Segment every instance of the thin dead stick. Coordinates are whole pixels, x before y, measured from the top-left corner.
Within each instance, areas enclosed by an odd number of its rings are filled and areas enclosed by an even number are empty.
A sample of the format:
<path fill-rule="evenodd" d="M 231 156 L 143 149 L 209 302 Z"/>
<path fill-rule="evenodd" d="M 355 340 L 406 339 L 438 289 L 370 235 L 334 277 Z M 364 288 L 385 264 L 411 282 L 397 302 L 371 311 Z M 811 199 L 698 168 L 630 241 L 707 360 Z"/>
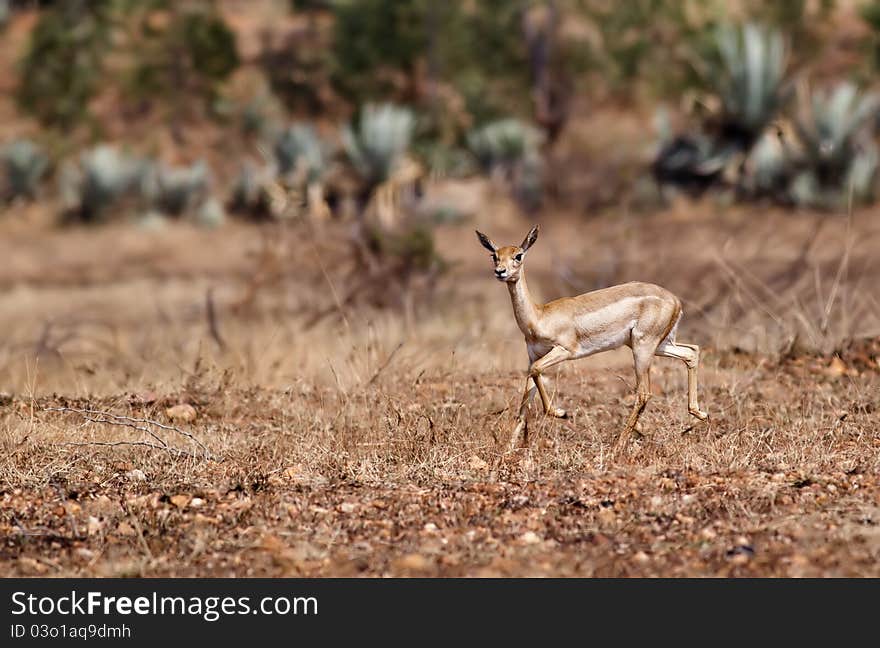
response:
<path fill-rule="evenodd" d="M 775 321 L 778 326 L 783 327 L 783 323 L 780 317 L 762 300 L 749 288 L 737 273 L 726 260 L 716 253 L 715 258 L 717 264 L 727 275 L 730 283 L 739 289 L 748 297 L 762 310 Z"/>
<path fill-rule="evenodd" d="M 843 279 L 848 270 L 850 256 L 854 243 L 851 232 L 852 226 L 852 186 L 851 184 L 844 242 L 844 249 L 829 295 L 823 314 L 820 329 L 824 336 L 827 330 L 831 314 L 837 294 Z"/>
<path fill-rule="evenodd" d="M 192 440 L 204 450 L 209 450 L 206 446 L 192 434 L 175 426 L 164 424 L 150 419 L 131 417 L 104 412 L 106 411 L 63 407 L 57 408 L 44 408 L 44 411 L 70 412 L 87 415 L 98 416 L 106 416 L 121 421 L 133 423 L 142 423 L 146 424 L 177 433 Z M 149 430 L 145 430 L 149 433 L 152 434 Z"/>
<path fill-rule="evenodd" d="M 197 459 L 201 459 L 202 456 L 170 446 L 165 446 L 143 441 L 129 441 L 103 442 L 96 441 L 92 442 L 69 442 L 61 444 L 62 445 L 77 447 L 85 447 L 102 446 L 106 447 L 129 446 L 137 446 L 166 451 L 172 455 Z"/>
<path fill-rule="evenodd" d="M 376 371 L 367 383 L 366 382 L 367 386 L 371 385 L 378 377 L 384 369 L 386 369 L 393 359 L 395 355 L 405 343 L 402 340 L 394 349 L 389 355 L 385 361 Z"/>
<path fill-rule="evenodd" d="M 213 296 L 213 288 L 209 288 L 206 292 L 206 314 L 209 332 L 211 336 L 217 344 L 221 351 L 226 351 L 227 345 L 220 332 L 218 322 L 215 304 Z"/>
<path fill-rule="evenodd" d="M 161 429 L 175 432 L 195 443 L 204 451 L 206 457 L 214 459 L 207 446 L 191 433 L 179 428 L 148 419 L 131 417 L 113 414 L 105 411 L 66 407 L 44 408 L 44 411 L 68 413 L 75 413 L 80 415 L 86 420 L 90 422 L 128 427 L 148 434 L 158 442 L 157 449 L 173 450 L 185 454 L 190 454 L 172 447 L 166 441 L 147 426 L 151 425 Z M 136 442 L 140 445 L 148 444 L 150 446 L 156 445 L 145 442 Z M 106 445 L 104 442 L 98 445 Z M 145 425 L 136 425 L 140 423 Z"/>
<path fill-rule="evenodd" d="M 351 333 L 351 326 L 342 301 L 335 286 L 326 269 L 322 260 L 322 256 L 317 247 L 317 238 L 311 223 L 309 222 L 308 227 L 310 238 L 310 243 L 323 276 L 328 285 L 335 303 L 336 308 L 339 312 L 347 329 Z"/>

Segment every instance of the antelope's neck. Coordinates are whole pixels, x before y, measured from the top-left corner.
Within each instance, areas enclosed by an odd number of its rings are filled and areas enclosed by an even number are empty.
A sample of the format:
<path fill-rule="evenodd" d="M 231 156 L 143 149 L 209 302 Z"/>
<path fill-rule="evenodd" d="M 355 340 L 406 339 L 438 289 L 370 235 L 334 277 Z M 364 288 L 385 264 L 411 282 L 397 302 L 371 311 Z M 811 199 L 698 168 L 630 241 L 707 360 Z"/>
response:
<path fill-rule="evenodd" d="M 526 280 L 524 269 L 521 269 L 518 281 L 507 284 L 511 298 L 515 318 L 520 329 L 526 337 L 531 337 L 534 333 L 537 327 L 540 315 L 539 308 L 532 299 Z"/>

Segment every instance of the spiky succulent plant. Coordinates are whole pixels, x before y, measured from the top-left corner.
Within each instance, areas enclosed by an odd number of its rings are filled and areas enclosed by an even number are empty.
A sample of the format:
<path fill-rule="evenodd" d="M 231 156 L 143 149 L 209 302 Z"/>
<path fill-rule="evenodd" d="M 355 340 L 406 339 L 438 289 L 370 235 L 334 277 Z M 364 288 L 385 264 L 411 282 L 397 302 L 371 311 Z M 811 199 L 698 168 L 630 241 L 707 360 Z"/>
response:
<path fill-rule="evenodd" d="M 279 184 L 277 171 L 273 164 L 259 166 L 251 160 L 245 160 L 240 169 L 233 186 L 231 200 L 229 206 L 231 211 L 259 220 L 280 217 L 284 211 L 285 206 L 277 193 L 282 191 Z"/>
<path fill-rule="evenodd" d="M 722 108 L 720 136 L 736 143 L 742 151 L 747 152 L 774 118 L 786 99 L 787 94 L 784 86 L 787 56 L 785 44 L 780 32 L 754 24 L 739 26 L 724 24 L 719 27 L 716 36 L 720 67 L 710 68 L 707 80 L 721 101 Z"/>
<path fill-rule="evenodd" d="M 537 152 L 541 139 L 539 131 L 533 127 L 517 119 L 509 118 L 495 121 L 472 131 L 467 136 L 468 147 L 484 169 L 490 171 L 499 168 L 509 169 L 515 164 L 533 155 Z"/>
<path fill-rule="evenodd" d="M 191 211 L 206 199 L 211 181 L 210 171 L 204 161 L 199 161 L 189 166 L 173 167 L 160 162 L 154 166 L 151 175 L 150 187 L 148 191 L 150 200 L 158 211 L 171 216 L 177 216 Z"/>
<path fill-rule="evenodd" d="M 381 105 L 367 104 L 362 110 L 356 125 L 348 125 L 343 129 L 342 136 L 344 150 L 355 169 L 370 187 L 375 186 L 389 179 L 411 146 L 415 121 L 414 115 L 411 110 L 386 103 Z"/>
<path fill-rule="evenodd" d="M 859 135 L 873 128 L 880 106 L 880 95 L 873 93 L 860 95 L 855 85 L 849 82 L 842 82 L 830 90 L 813 92 L 808 101 L 804 101 L 796 125 L 798 135 L 803 144 L 808 162 L 819 183 L 826 186 L 840 184 L 848 175 L 851 164 L 858 154 Z"/>
<path fill-rule="evenodd" d="M 62 193 L 71 203 L 75 202 L 76 216 L 81 220 L 88 222 L 100 220 L 106 215 L 107 210 L 124 198 L 139 198 L 147 166 L 143 161 L 128 155 L 109 145 L 100 145 L 81 154 L 79 168 L 70 170 L 62 175 Z M 76 196 L 75 200 L 71 200 L 71 194 Z"/>
<path fill-rule="evenodd" d="M 33 142 L 26 140 L 16 140 L 4 146 L 0 152 L 4 173 L 3 186 L 0 190 L 6 199 L 10 200 L 20 197 L 31 198 L 35 196 L 40 181 L 48 167 L 48 159 Z"/>
<path fill-rule="evenodd" d="M 326 163 L 324 145 L 312 126 L 301 124 L 294 124 L 283 131 L 276 140 L 274 146 L 275 159 L 279 172 L 283 176 L 298 173 L 304 173 L 303 180 L 308 184 L 319 180 L 325 171 Z"/>

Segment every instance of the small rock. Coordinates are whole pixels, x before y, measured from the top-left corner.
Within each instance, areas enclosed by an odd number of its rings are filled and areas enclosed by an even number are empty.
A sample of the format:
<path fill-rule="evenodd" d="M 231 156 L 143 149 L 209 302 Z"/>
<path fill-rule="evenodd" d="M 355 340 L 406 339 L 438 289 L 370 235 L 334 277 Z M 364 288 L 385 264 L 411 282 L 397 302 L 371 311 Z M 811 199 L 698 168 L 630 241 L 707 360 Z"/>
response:
<path fill-rule="evenodd" d="M 735 565 L 742 565 L 747 563 L 755 554 L 754 548 L 748 545 L 740 544 L 727 551 L 726 554 L 731 563 Z"/>
<path fill-rule="evenodd" d="M 537 534 L 532 531 L 528 531 L 520 537 L 521 541 L 526 544 L 535 544 L 541 542 L 541 538 Z"/>
<path fill-rule="evenodd" d="M 731 564 L 739 566 L 747 564 L 751 558 L 748 555 L 739 553 L 734 555 L 730 559 Z"/>
<path fill-rule="evenodd" d="M 204 505 L 205 504 L 205 500 L 201 498 L 197 497 L 193 497 L 189 504 L 190 508 L 198 508 Z"/>
<path fill-rule="evenodd" d="M 430 522 L 425 524 L 423 528 L 425 531 L 432 532 L 436 531 L 438 527 L 434 524 L 434 523 Z"/>
<path fill-rule="evenodd" d="M 75 550 L 75 554 L 81 558 L 85 560 L 90 560 L 94 558 L 95 554 L 92 550 L 84 547 L 80 547 Z"/>
<path fill-rule="evenodd" d="M 473 455 L 469 460 L 468 464 L 471 470 L 478 471 L 483 471 L 489 469 L 489 464 L 484 460 L 477 455 Z"/>
<path fill-rule="evenodd" d="M 349 514 L 353 513 L 357 509 L 356 505 L 350 502 L 343 502 L 339 508 L 342 513 Z"/>
<path fill-rule="evenodd" d="M 93 516 L 89 516 L 87 520 L 87 535 L 95 535 L 99 533 L 103 528 L 103 524 L 97 517 Z"/>
<path fill-rule="evenodd" d="M 403 569 L 414 570 L 418 570 L 418 571 L 426 569 L 429 565 L 429 560 L 420 554 L 412 553 L 404 556 L 397 561 L 398 566 Z"/>
<path fill-rule="evenodd" d="M 154 403 L 159 399 L 156 393 L 151 391 L 146 391 L 136 394 L 129 395 L 129 403 L 133 405 L 146 405 Z"/>
<path fill-rule="evenodd" d="M 177 508 L 182 510 L 187 507 L 190 503 L 191 499 L 189 495 L 180 494 L 170 497 L 170 502 Z"/>
<path fill-rule="evenodd" d="M 172 421 L 176 421 L 188 423 L 193 421 L 196 419 L 197 413 L 193 406 L 185 403 L 183 403 L 167 408 L 165 412 L 166 416 Z"/>
<path fill-rule="evenodd" d="M 134 536 L 136 533 L 135 529 L 126 521 L 121 521 L 118 525 L 116 529 L 116 534 L 124 536 Z"/>
<path fill-rule="evenodd" d="M 650 557 L 643 551 L 639 551 L 633 555 L 633 560 L 638 563 L 644 564 L 650 561 Z"/>
<path fill-rule="evenodd" d="M 139 469 L 133 469 L 125 473 L 125 477 L 133 481 L 146 481 L 147 478 L 145 473 Z"/>
<path fill-rule="evenodd" d="M 606 525 L 614 523 L 616 520 L 616 515 L 612 508 L 604 508 L 597 513 L 597 518 L 601 523 Z"/>
<path fill-rule="evenodd" d="M 32 558 L 26 556 L 22 556 L 18 558 L 19 564 L 26 568 L 38 573 L 45 573 L 48 569 L 48 567 L 42 563 Z"/>
<path fill-rule="evenodd" d="M 88 502 L 88 509 L 93 512 L 99 515 L 107 515 L 118 512 L 119 508 L 119 505 L 107 496 L 103 494 Z"/>
<path fill-rule="evenodd" d="M 194 520 L 197 524 L 219 524 L 221 520 L 217 518 L 206 516 L 200 513 L 196 513 Z"/>

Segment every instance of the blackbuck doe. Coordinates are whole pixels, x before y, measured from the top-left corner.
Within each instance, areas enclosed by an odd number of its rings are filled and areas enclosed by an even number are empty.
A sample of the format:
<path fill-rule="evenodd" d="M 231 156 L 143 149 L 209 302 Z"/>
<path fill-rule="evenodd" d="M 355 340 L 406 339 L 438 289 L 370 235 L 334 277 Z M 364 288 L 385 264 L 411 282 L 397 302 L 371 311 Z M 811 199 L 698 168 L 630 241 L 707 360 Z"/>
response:
<path fill-rule="evenodd" d="M 632 350 L 636 381 L 635 402 L 629 417 L 614 446 L 614 455 L 624 449 L 650 397 L 650 366 L 655 355 L 680 359 L 686 364 L 688 373 L 688 413 L 702 421 L 709 417 L 698 405 L 697 391 L 700 350 L 698 346 L 676 342 L 676 330 L 682 315 L 681 302 L 674 294 L 655 284 L 631 282 L 541 304 L 532 299 L 525 277 L 524 262 L 527 253 L 537 239 L 539 228 L 535 225 L 520 246 L 499 247 L 483 233 L 476 231 L 481 244 L 491 252 L 496 280 L 507 283 L 516 321 L 525 338 L 530 363 L 525 388 L 510 445 L 515 448 L 519 435 L 526 431 L 526 413 L 537 389 L 546 415 L 566 419 L 567 413 L 562 409 L 552 407 L 542 376 L 547 369 L 561 362 L 580 358 L 628 345 Z"/>

